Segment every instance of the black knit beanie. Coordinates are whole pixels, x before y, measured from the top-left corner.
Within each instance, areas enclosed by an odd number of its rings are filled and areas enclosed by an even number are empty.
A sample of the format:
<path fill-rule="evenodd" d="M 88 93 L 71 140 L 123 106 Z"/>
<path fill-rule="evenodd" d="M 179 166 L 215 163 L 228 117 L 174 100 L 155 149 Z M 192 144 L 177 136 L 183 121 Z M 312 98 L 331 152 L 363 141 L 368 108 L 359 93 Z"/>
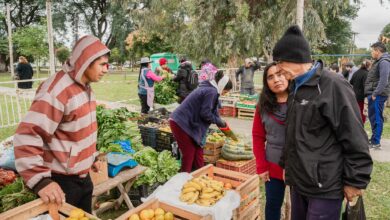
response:
<path fill-rule="evenodd" d="M 274 61 L 284 61 L 296 63 L 310 63 L 312 62 L 310 54 L 310 47 L 308 42 L 305 38 L 298 25 L 293 26 L 289 27 L 283 36 L 276 44 L 273 50 L 273 57 Z"/>

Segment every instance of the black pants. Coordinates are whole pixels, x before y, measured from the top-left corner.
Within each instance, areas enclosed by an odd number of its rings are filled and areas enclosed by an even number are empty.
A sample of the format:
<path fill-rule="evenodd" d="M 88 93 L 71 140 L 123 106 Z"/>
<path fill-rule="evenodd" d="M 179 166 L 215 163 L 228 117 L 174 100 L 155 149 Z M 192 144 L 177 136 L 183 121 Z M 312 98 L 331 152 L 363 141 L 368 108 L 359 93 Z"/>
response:
<path fill-rule="evenodd" d="M 66 202 L 74 206 L 82 209 L 86 212 L 91 213 L 92 196 L 93 190 L 93 184 L 89 175 L 85 178 L 81 178 L 77 176 L 68 176 L 56 174 L 52 174 L 52 179 L 59 184 L 65 195 Z"/>
<path fill-rule="evenodd" d="M 140 99 L 141 107 L 141 113 L 147 114 L 149 112 L 150 108 L 147 103 L 147 95 L 138 94 Z"/>

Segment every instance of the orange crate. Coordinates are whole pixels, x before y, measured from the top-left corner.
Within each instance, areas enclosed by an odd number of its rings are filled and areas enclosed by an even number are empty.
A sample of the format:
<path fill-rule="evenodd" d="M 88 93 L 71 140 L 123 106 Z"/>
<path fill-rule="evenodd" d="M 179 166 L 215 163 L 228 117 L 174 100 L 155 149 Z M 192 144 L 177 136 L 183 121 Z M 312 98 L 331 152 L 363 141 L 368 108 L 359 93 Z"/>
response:
<path fill-rule="evenodd" d="M 204 216 L 199 215 L 174 206 L 172 206 L 163 202 L 161 202 L 156 199 L 152 199 L 152 200 L 146 202 L 136 208 L 130 210 L 125 213 L 117 218 L 116 220 L 128 220 L 131 215 L 136 213 L 139 214 L 142 210 L 147 209 L 151 209 L 162 208 L 164 211 L 173 213 L 174 215 L 174 219 L 189 220 L 210 220 L 212 219 L 210 215 Z"/>
<path fill-rule="evenodd" d="M 0 220 L 21 220 L 33 218 L 40 215 L 47 213 L 50 215 L 53 220 L 57 220 L 64 219 L 70 215 L 70 211 L 77 208 L 67 203 L 63 203 L 60 207 L 55 203 L 45 204 L 42 199 L 37 199 L 32 201 L 15 208 L 2 213 L 0 213 Z M 99 218 L 88 213 L 84 212 L 86 217 L 90 219 L 94 219 L 99 220 Z"/>
<path fill-rule="evenodd" d="M 220 116 L 229 117 L 236 117 L 237 115 L 237 109 L 236 107 L 224 106 L 218 110 L 220 111 L 219 112 Z"/>
<path fill-rule="evenodd" d="M 254 157 L 252 160 L 232 161 L 228 161 L 223 159 L 219 159 L 216 163 L 216 166 L 221 168 L 247 174 L 252 175 L 256 174 L 256 161 Z"/>
<path fill-rule="evenodd" d="M 253 219 L 258 216 L 253 216 L 256 208 L 253 207 L 259 207 L 259 200 L 260 194 L 259 183 L 260 185 L 259 179 L 257 175 L 250 175 L 228 170 L 217 167 L 210 164 L 206 166 L 191 173 L 195 177 L 206 175 L 216 180 L 221 181 L 225 183 L 230 183 L 236 191 L 240 194 L 241 198 L 240 205 L 233 213 L 233 220 L 247 220 L 249 216 Z"/>

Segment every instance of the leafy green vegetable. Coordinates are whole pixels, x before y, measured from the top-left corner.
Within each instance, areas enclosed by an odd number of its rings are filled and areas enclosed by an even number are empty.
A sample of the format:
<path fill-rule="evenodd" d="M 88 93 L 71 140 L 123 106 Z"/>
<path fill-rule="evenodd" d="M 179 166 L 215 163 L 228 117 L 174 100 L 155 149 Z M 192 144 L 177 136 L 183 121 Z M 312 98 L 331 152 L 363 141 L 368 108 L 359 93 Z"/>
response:
<path fill-rule="evenodd" d="M 0 213 L 14 208 L 24 204 L 33 200 L 37 198 L 36 194 L 35 194 L 27 188 L 25 186 L 23 182 L 22 178 L 18 177 L 13 183 L 8 185 L 4 187 L 0 190 Z"/>
<path fill-rule="evenodd" d="M 163 183 L 167 181 L 179 171 L 180 167 L 175 158 L 172 156 L 170 152 L 165 150 L 159 153 L 154 150 L 154 149 L 150 147 L 146 147 L 134 154 L 134 159 L 140 164 L 149 168 L 136 180 L 134 187 L 146 184 L 150 186 L 157 182 Z"/>
<path fill-rule="evenodd" d="M 168 78 L 165 78 L 164 80 L 160 82 L 155 84 L 155 101 L 156 103 L 165 105 L 174 103 L 177 99 L 176 94 L 177 83 Z"/>
<path fill-rule="evenodd" d="M 143 147 L 142 144 L 141 135 L 136 121 L 131 121 L 127 119 L 132 118 L 139 117 L 139 113 L 134 113 L 129 111 L 125 108 L 111 109 L 106 109 L 99 105 L 96 109 L 97 114 L 98 132 L 97 145 L 97 149 L 102 152 L 111 152 L 107 151 L 109 147 L 114 141 L 121 140 L 130 140 L 132 144 L 132 148 L 137 151 Z"/>

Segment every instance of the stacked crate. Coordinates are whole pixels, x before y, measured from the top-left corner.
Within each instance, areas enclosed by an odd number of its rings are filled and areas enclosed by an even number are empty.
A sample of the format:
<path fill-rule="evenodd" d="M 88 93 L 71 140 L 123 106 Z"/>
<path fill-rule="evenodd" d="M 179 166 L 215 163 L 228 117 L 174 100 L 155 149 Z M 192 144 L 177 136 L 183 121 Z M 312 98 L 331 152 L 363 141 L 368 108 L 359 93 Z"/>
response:
<path fill-rule="evenodd" d="M 238 102 L 237 101 L 236 106 L 238 110 L 238 118 L 241 119 L 253 119 L 253 118 L 255 114 L 256 108 L 256 104 L 255 102 L 251 103 Z"/>
<path fill-rule="evenodd" d="M 229 161 L 224 159 L 220 159 L 216 162 L 216 166 L 221 168 L 223 169 L 230 170 L 238 172 L 247 174 L 252 175 L 256 174 L 256 159 L 237 161 Z"/>
<path fill-rule="evenodd" d="M 207 142 L 203 149 L 203 152 L 204 162 L 208 164 L 215 164 L 220 157 L 222 148 L 224 144 L 224 141 L 216 143 L 211 142 Z"/>
<path fill-rule="evenodd" d="M 222 102 L 221 103 L 222 108 L 219 109 L 219 112 L 220 116 L 229 117 L 236 117 L 237 115 L 237 114 L 236 102 L 239 100 L 238 97 L 232 97 L 222 96 L 218 99 Z"/>

